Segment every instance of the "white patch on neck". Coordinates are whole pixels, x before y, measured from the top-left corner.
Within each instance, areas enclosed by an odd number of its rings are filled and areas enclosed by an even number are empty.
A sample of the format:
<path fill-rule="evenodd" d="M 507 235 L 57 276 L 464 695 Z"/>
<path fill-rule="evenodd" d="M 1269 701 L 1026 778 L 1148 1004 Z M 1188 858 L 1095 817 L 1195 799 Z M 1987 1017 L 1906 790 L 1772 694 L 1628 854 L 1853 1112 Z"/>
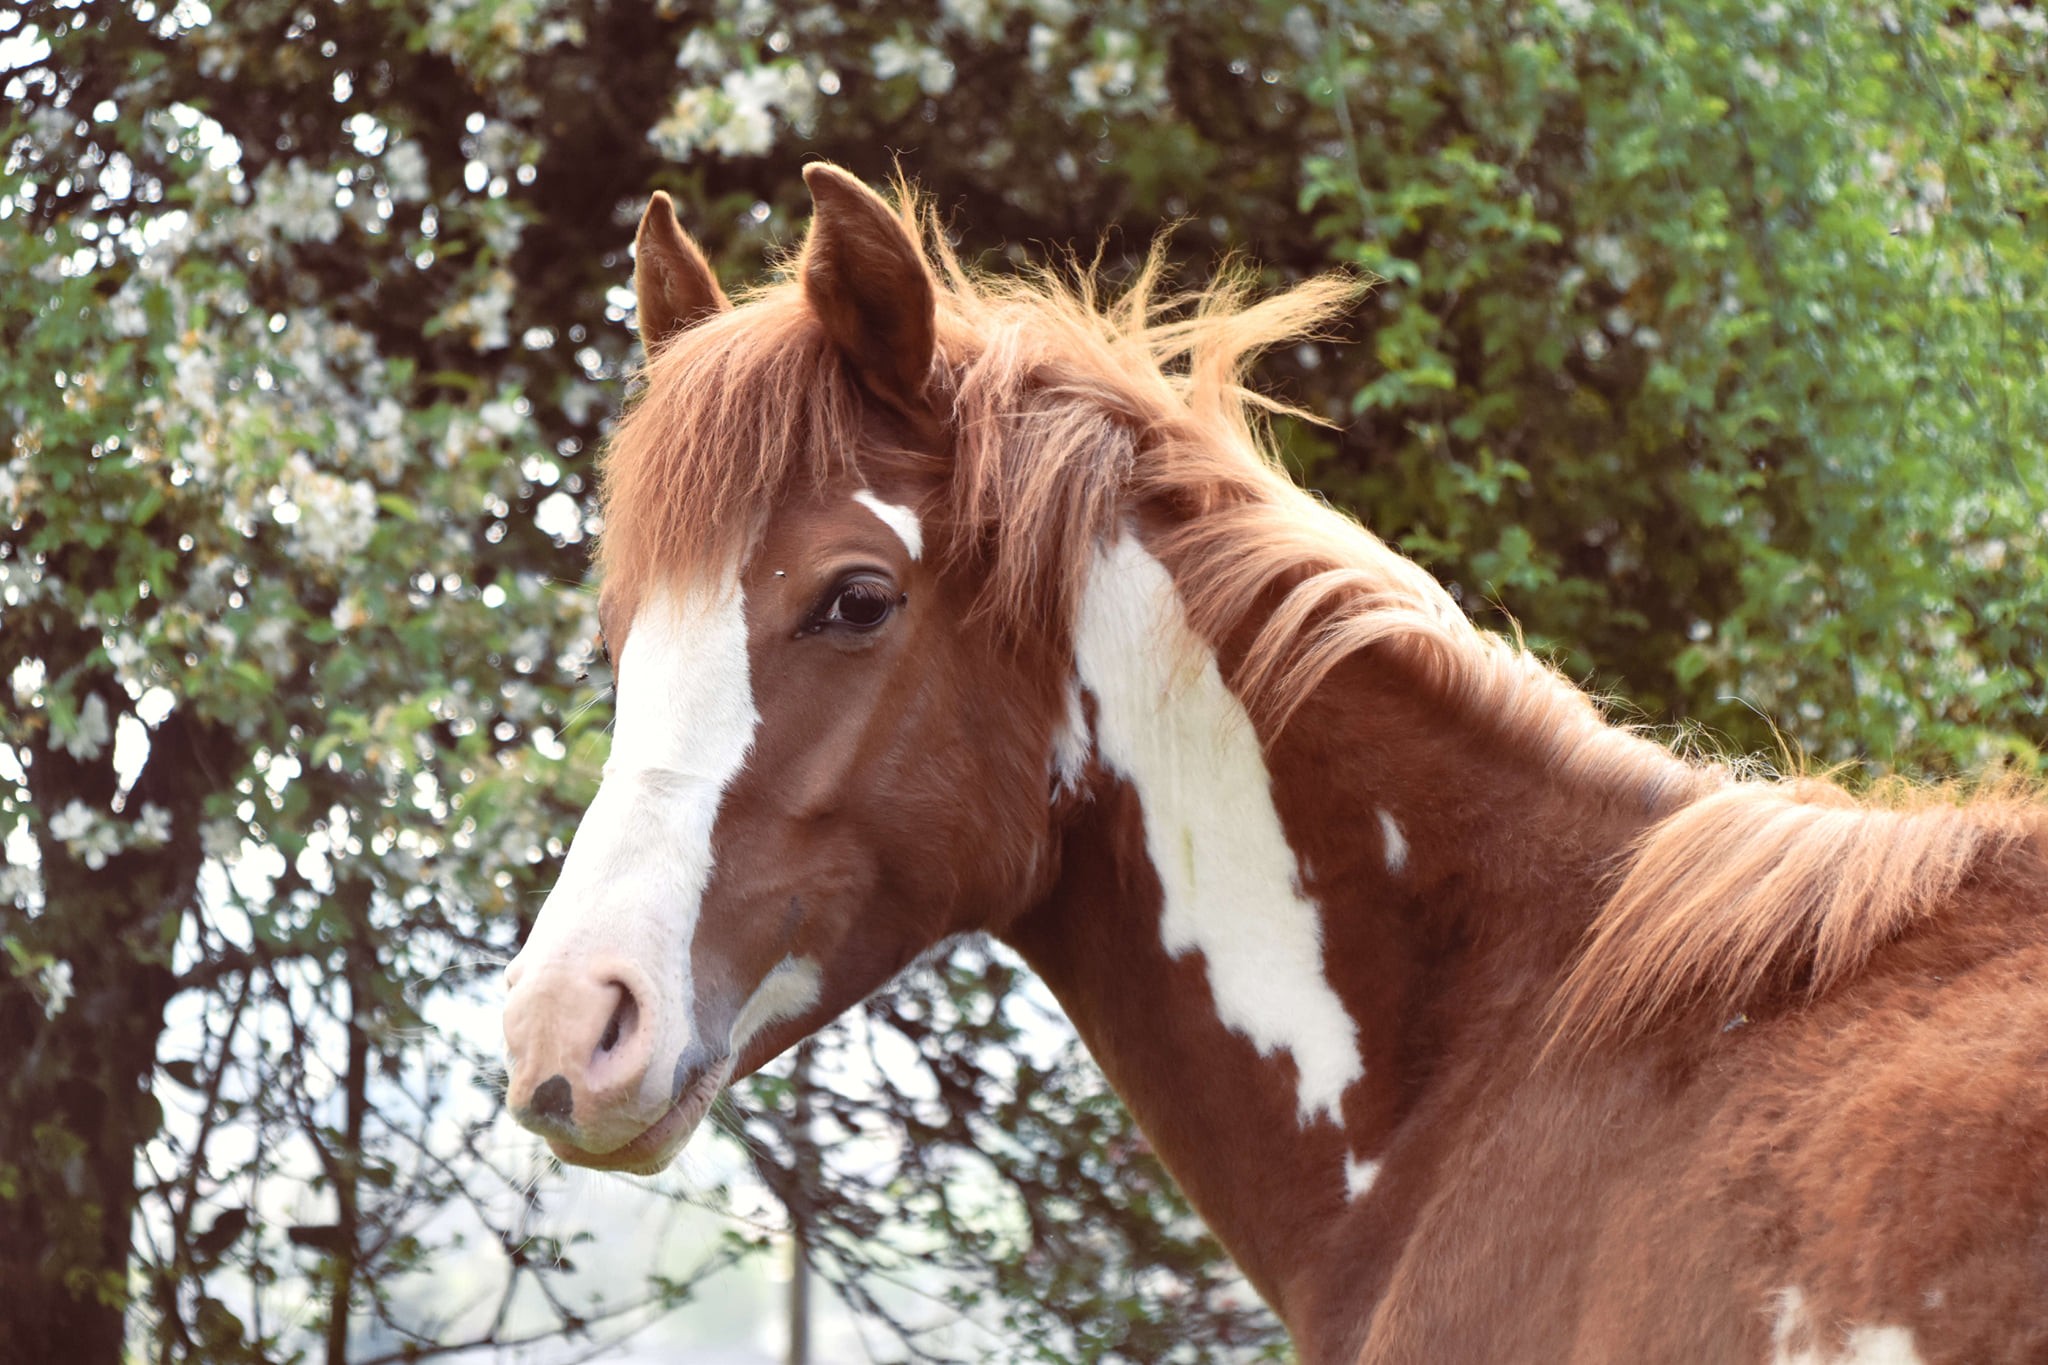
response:
<path fill-rule="evenodd" d="M 1805 1305 L 1803 1292 L 1793 1285 L 1776 1292 L 1777 1310 L 1772 1329 L 1772 1365 L 1924 1365 L 1909 1329 L 1901 1326 L 1860 1326 L 1850 1329 L 1842 1339 L 1840 1352 L 1830 1352 Z"/>
<path fill-rule="evenodd" d="M 1286 1049 L 1297 1068 L 1298 1121 L 1305 1124 L 1320 1114 L 1341 1126 L 1343 1092 L 1364 1074 L 1355 1024 L 1325 977 L 1319 907 L 1303 894 L 1297 861 L 1276 811 L 1258 738 L 1247 713 L 1222 679 L 1213 653 L 1189 626 L 1170 574 L 1132 534 L 1096 554 L 1074 639 L 1078 675 L 1097 701 L 1096 746 L 1103 765 L 1135 787 L 1141 803 L 1149 856 L 1162 886 L 1161 934 L 1169 955 L 1202 952 L 1218 1016 L 1227 1027 L 1249 1038 L 1262 1057 Z"/>
<path fill-rule="evenodd" d="M 1381 808 L 1377 814 L 1385 845 L 1385 863 L 1390 874 L 1399 875 L 1407 867 L 1408 845 L 1401 829 L 1390 813 Z"/>
<path fill-rule="evenodd" d="M 658 997 L 642 1004 L 644 1020 L 658 1030 L 640 1100 L 658 1112 L 671 1101 L 672 1063 L 692 1041 L 694 990 L 690 967 L 692 937 L 713 864 L 711 837 L 723 795 L 742 767 L 760 720 L 751 691 L 744 606 L 736 580 L 711 589 L 657 590 L 635 614 L 619 663 L 613 742 L 599 790 L 581 821 L 560 873 L 517 960 L 525 980 L 594 960 L 620 957 L 645 969 Z"/>
<path fill-rule="evenodd" d="M 1079 678 L 1070 678 L 1065 688 L 1065 717 L 1054 737 L 1051 764 L 1055 795 L 1079 790 L 1094 744 L 1089 733 Z"/>
<path fill-rule="evenodd" d="M 869 490 L 863 489 L 853 494 L 854 500 L 869 510 L 894 531 L 903 543 L 912 562 L 920 560 L 922 548 L 921 522 L 915 512 L 908 507 L 883 501 Z"/>
<path fill-rule="evenodd" d="M 1345 1165 L 1346 1188 L 1349 1199 L 1354 1200 L 1364 1197 L 1371 1191 L 1380 1174 L 1381 1163 L 1375 1160 L 1363 1159 L 1347 1154 Z"/>
<path fill-rule="evenodd" d="M 818 963 L 807 957 L 790 956 L 785 958 L 769 972 L 736 1017 L 729 1035 L 729 1054 L 735 1058 L 760 1030 L 773 1023 L 800 1015 L 815 1005 L 820 997 L 822 977 Z"/>

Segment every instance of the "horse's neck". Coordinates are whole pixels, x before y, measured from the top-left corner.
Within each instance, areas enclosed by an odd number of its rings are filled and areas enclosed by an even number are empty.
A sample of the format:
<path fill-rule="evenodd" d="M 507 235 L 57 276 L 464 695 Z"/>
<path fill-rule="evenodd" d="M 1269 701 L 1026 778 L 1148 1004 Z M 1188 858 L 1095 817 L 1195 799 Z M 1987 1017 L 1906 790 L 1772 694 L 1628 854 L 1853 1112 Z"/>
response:
<path fill-rule="evenodd" d="M 1051 898 L 1005 934 L 1046 979 L 1170 1170 L 1260 1290 L 1299 1335 L 1328 1288 L 1304 1281 L 1306 1268 L 1346 1263 L 1356 1295 L 1374 1252 L 1352 1235 L 1353 1220 L 1404 1201 L 1379 1179 L 1405 1119 L 1425 1100 L 1436 1070 L 1476 1032 L 1534 1025 L 1548 988 L 1593 908 L 1595 859 L 1633 833 L 1625 821 L 1577 809 L 1484 736 L 1446 732 L 1441 708 L 1411 685 L 1376 674 L 1369 656 L 1340 666 L 1276 742 L 1265 747 L 1207 650 L 1191 639 L 1167 572 L 1130 540 L 1104 556 L 1087 593 L 1075 652 L 1094 745 L 1083 800 L 1065 825 L 1061 878 Z"/>

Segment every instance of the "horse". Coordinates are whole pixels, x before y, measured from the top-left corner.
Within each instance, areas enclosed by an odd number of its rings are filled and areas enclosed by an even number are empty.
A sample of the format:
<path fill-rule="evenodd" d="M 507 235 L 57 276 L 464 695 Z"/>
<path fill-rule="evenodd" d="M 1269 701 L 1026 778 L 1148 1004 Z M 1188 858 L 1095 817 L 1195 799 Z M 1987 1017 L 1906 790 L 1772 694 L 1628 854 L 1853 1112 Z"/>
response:
<path fill-rule="evenodd" d="M 1239 273 L 1175 294 L 1156 250 L 1120 292 L 1086 269 L 999 276 L 964 266 L 910 189 L 886 197 L 822 162 L 804 169 L 814 214 L 788 269 L 732 302 L 660 193 L 638 225 L 635 277 L 644 379 L 603 453 L 600 626 L 615 662 L 616 728 L 601 782 L 507 980 L 508 1105 L 565 1163 L 650 1173 L 672 1159 L 718 1094 L 957 935 L 987 934 L 1015 949 L 1048 986 L 1192 1204 L 1288 1329 L 1303 1361 L 1981 1361 L 2048 1359 L 2048 805 L 2016 786 L 1865 793 L 1680 752 L 1628 726 L 1514 640 L 1476 628 L 1429 573 L 1293 483 L 1266 445 L 1271 412 L 1246 377 L 1258 352 L 1332 324 L 1359 286 L 1323 277 L 1263 296 Z"/>

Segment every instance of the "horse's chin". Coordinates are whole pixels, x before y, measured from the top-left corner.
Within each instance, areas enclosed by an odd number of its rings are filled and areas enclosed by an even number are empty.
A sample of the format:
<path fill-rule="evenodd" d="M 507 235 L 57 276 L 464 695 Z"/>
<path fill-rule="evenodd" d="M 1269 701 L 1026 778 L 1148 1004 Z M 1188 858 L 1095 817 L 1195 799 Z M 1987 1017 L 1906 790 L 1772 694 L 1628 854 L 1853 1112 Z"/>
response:
<path fill-rule="evenodd" d="M 562 1162 L 591 1169 L 647 1176 L 655 1174 L 667 1167 L 697 1129 L 733 1072 L 730 1062 L 692 1080 L 664 1115 L 624 1144 L 597 1154 L 550 1135 L 546 1140 L 550 1149 Z"/>

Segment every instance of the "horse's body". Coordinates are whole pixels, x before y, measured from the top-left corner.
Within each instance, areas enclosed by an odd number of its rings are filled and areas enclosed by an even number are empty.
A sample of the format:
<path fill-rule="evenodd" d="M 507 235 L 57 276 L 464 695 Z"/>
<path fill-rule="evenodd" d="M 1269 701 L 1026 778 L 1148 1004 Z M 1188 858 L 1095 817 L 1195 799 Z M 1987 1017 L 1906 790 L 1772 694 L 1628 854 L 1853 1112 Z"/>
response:
<path fill-rule="evenodd" d="M 619 660 L 619 729 L 605 782 L 513 975 L 507 1022 L 513 1106 L 570 1161 L 648 1170 L 672 1157 L 720 1086 L 817 1028 L 946 935 L 983 930 L 1012 943 L 1044 978 L 1192 1200 L 1313 1361 L 1995 1361 L 2048 1356 L 2048 824 L 2021 799 L 1923 797 L 1867 808 L 1820 784 L 1746 782 L 1607 725 L 1583 695 L 1508 643 L 1475 633 L 1427 575 L 1288 485 L 1254 444 L 1236 378 L 1245 356 L 1325 314 L 1343 290 L 1324 284 L 1246 308 L 1225 294 L 1173 322 L 1148 312 L 1147 280 L 1104 318 L 1085 295 L 978 281 L 916 244 L 916 224 L 829 167 L 809 172 L 819 209 L 798 277 L 732 309 L 661 199 L 642 224 L 638 275 L 649 384 L 608 455 L 604 619 Z"/>

